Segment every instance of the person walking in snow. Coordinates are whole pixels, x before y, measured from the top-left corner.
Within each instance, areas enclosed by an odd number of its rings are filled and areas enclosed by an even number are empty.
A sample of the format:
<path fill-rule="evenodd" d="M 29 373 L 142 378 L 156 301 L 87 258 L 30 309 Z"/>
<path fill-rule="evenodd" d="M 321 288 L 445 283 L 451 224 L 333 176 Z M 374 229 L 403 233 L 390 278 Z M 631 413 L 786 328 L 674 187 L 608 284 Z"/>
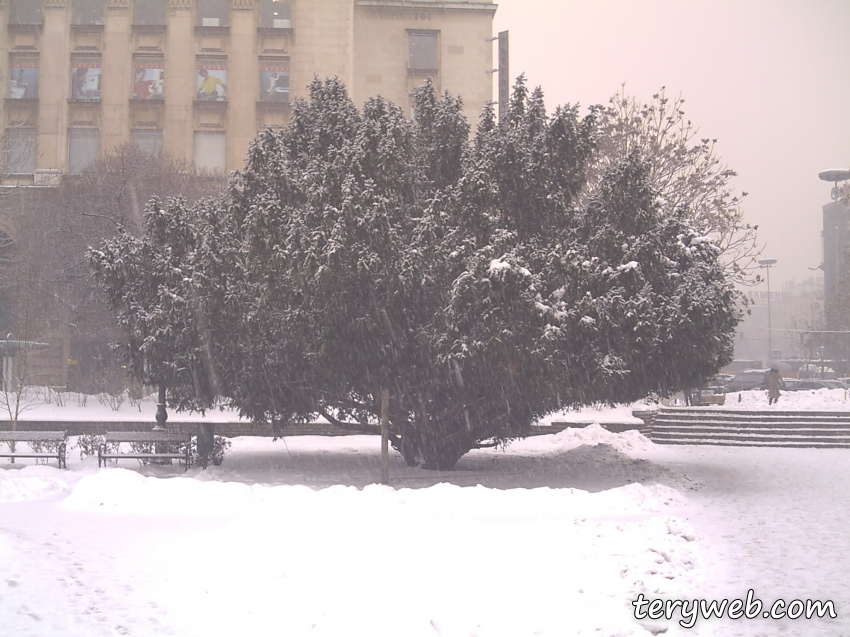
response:
<path fill-rule="evenodd" d="M 779 370 L 775 368 L 771 368 L 768 377 L 768 389 L 769 405 L 777 402 L 780 395 L 780 377 Z"/>

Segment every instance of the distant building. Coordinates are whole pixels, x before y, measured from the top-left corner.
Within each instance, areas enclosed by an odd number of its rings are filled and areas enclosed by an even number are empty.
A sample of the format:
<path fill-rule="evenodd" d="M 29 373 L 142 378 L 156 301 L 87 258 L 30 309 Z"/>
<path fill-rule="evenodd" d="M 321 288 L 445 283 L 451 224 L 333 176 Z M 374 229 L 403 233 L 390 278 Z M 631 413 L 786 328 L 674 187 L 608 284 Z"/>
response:
<path fill-rule="evenodd" d="M 812 277 L 802 282 L 792 281 L 786 283 L 781 291 L 770 290 L 770 322 L 768 318 L 768 293 L 766 289 L 751 290 L 747 292 L 748 312 L 736 330 L 735 349 L 735 359 L 764 361 L 797 358 L 805 358 L 807 354 L 801 336 L 804 331 L 818 326 L 822 315 L 823 279 L 819 277 Z M 772 338 L 769 338 L 769 323 L 772 329 Z M 772 357 L 769 350 L 771 344 L 773 349 Z"/>
<path fill-rule="evenodd" d="M 432 75 L 439 90 L 461 95 L 472 123 L 492 96 L 493 70 L 492 20 L 497 6 L 487 0 L 0 0 L 0 121 L 13 153 L 14 183 L 46 183 L 63 174 L 80 172 L 99 156 L 126 141 L 152 152 L 161 149 L 204 170 L 239 170 L 249 142 L 264 126 L 286 123 L 293 97 L 304 96 L 311 79 L 339 76 L 358 105 L 377 94 L 408 108 L 413 90 Z"/>
<path fill-rule="evenodd" d="M 13 245 L 17 226 L 37 198 L 50 196 L 55 190 L 31 186 L 58 186 L 66 175 L 80 173 L 95 160 L 127 142 L 151 154 L 162 151 L 199 169 L 223 172 L 242 168 L 250 140 L 266 126 L 281 126 L 289 120 L 292 100 L 305 96 L 312 78 L 340 77 L 357 106 L 378 94 L 409 110 L 413 93 L 430 75 L 440 93 L 447 90 L 463 98 L 466 114 L 473 126 L 493 93 L 493 19 L 497 5 L 487 0 L 0 0 L 0 134 L 7 142 L 0 150 L 0 185 L 24 186 L 0 201 L 0 250 Z M 52 346 L 39 354 L 43 384 L 66 386 L 72 355 L 68 322 L 40 316 L 38 337 Z M 0 293 L 0 325 L 4 314 Z"/>
<path fill-rule="evenodd" d="M 847 261 L 845 251 L 850 243 L 850 235 L 848 235 L 848 219 L 850 215 L 850 210 L 840 201 L 834 201 L 823 206 L 823 228 L 822 232 L 823 248 L 824 296 L 825 307 L 829 307 L 834 298 L 839 280 L 847 273 Z"/>

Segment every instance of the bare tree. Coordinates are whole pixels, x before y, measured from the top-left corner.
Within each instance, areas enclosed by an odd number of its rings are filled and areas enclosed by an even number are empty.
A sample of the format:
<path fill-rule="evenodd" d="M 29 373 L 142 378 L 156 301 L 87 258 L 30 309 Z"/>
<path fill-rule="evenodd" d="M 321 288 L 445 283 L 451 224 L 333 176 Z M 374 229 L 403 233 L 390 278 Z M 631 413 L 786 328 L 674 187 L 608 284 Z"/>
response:
<path fill-rule="evenodd" d="M 65 177 L 57 188 L 22 188 L 0 205 L 7 210 L 12 209 L 13 243 L 6 259 L 0 258 L 0 290 L 6 297 L 11 324 L 8 329 L 18 338 L 26 331 L 30 340 L 50 342 L 52 353 L 34 351 L 29 354 L 30 366 L 51 355 L 62 365 L 69 359 L 74 363 L 69 369 L 71 378 L 66 380 L 77 388 L 90 393 L 108 390 L 127 381 L 120 362 L 112 352 L 109 344 L 120 337 L 111 314 L 102 305 L 100 288 L 93 283 L 85 258 L 87 249 L 124 229 L 133 233 L 141 228 L 145 203 L 153 197 L 183 196 L 190 201 L 217 194 L 226 182 L 222 176 L 200 175 L 166 155 L 153 155 L 142 152 L 130 145 L 123 145 L 79 175 Z"/>
<path fill-rule="evenodd" d="M 747 192 L 734 193 L 730 183 L 737 173 L 724 164 L 716 153 L 717 140 L 699 137 L 699 130 L 685 115 L 683 97 L 668 98 L 663 87 L 647 104 L 627 94 L 624 87 L 609 100 L 609 106 L 600 111 L 601 132 L 594 169 L 600 173 L 637 150 L 650 165 L 650 180 L 671 208 L 687 207 L 691 221 L 700 232 L 715 239 L 723 254 L 723 261 L 736 281 L 744 283 L 757 281 L 756 259 L 760 252 L 756 237 L 757 227 L 745 222 L 741 203 Z"/>
<path fill-rule="evenodd" d="M 11 191 L 21 185 L 17 177 L 23 175 L 33 175 L 35 163 L 35 130 L 29 127 L 15 126 L 4 130 L 0 131 L 0 198 L 9 195 Z"/>
<path fill-rule="evenodd" d="M 821 357 L 820 352 L 824 350 L 826 337 L 828 333 L 825 322 L 823 303 L 823 298 L 818 296 L 812 303 L 808 309 L 808 313 L 799 325 L 795 320 L 794 325 L 802 352 L 804 361 L 807 366 Z"/>
<path fill-rule="evenodd" d="M 7 236 L 6 247 L 2 252 L 0 273 L 1 279 L 3 312 L 0 339 L 0 353 L 2 357 L 2 379 L 0 383 L 0 407 L 10 421 L 12 430 L 16 429 L 21 414 L 35 405 L 37 397 L 30 386 L 43 384 L 50 380 L 43 376 L 44 367 L 38 351 L 48 347 L 44 340 L 50 327 L 50 321 L 45 321 L 46 312 L 51 306 L 50 291 L 39 283 L 40 260 L 50 257 L 43 249 L 31 254 L 22 256 Z"/>

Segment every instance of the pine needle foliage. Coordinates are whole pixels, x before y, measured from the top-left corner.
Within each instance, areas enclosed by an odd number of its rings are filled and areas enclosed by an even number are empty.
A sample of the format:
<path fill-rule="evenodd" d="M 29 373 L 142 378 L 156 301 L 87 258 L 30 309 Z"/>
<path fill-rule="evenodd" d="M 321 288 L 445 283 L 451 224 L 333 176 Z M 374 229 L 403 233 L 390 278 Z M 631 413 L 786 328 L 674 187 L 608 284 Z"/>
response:
<path fill-rule="evenodd" d="M 459 97 L 437 95 L 430 81 L 416 92 L 412 122 L 395 105 L 376 97 L 358 111 L 337 79 L 312 82 L 308 99 L 294 103 L 291 123 L 281 130 L 265 130 L 252 145 L 243 171 L 234 176 L 227 196 L 189 206 L 183 200 L 151 201 L 142 238 L 125 235 L 90 253 L 90 260 L 128 337 L 125 351 L 135 373 L 149 383 L 166 382 L 176 406 L 199 409 L 224 401 L 255 421 L 285 426 L 321 415 L 338 424 L 374 425 L 380 413 L 380 390 L 389 388 L 392 442 L 410 464 L 446 470 L 470 449 L 523 436 L 536 419 L 563 406 L 634 400 L 699 384 L 731 359 L 738 296 L 721 263 L 719 247 L 690 224 L 686 206 L 673 207 L 657 195 L 639 148 L 606 169 L 586 201 L 581 201 L 599 134 L 599 108 L 582 117 L 576 107 L 564 106 L 548 116 L 540 89 L 529 92 L 520 78 L 503 123 L 487 108 L 471 141 Z"/>

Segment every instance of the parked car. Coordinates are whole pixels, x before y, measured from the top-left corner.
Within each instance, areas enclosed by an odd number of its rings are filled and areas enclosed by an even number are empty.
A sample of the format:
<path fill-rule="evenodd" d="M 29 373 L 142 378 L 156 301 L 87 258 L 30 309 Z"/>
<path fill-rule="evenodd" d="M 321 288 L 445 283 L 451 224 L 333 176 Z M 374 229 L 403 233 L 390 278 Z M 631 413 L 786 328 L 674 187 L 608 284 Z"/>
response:
<path fill-rule="evenodd" d="M 808 390 L 831 389 L 847 389 L 846 385 L 840 381 L 836 380 L 827 380 L 808 379 L 806 380 L 800 380 L 795 383 L 793 387 L 787 388 L 793 391 Z"/>
<path fill-rule="evenodd" d="M 797 379 L 792 379 L 784 379 L 785 387 L 785 391 L 795 391 L 799 383 L 804 381 Z"/>
<path fill-rule="evenodd" d="M 725 387 L 721 386 L 713 386 L 710 384 L 697 389 L 691 393 L 691 405 L 696 406 L 724 405 L 726 397 L 725 391 Z"/>
<path fill-rule="evenodd" d="M 835 379 L 835 373 L 833 369 L 822 364 L 808 363 L 810 364 L 803 365 L 798 371 L 798 378 L 802 379 L 829 380 Z"/>
<path fill-rule="evenodd" d="M 739 373 L 730 381 L 726 384 L 726 392 L 734 392 L 758 389 L 767 389 L 768 377 L 770 369 L 746 369 Z M 780 376 L 780 390 L 787 389 L 784 380 Z"/>
<path fill-rule="evenodd" d="M 727 379 L 722 378 L 719 375 L 714 377 L 706 383 L 695 390 L 692 390 L 689 395 L 690 404 L 695 406 L 721 405 L 725 404 L 725 396 Z"/>
<path fill-rule="evenodd" d="M 706 388 L 719 389 L 724 391 L 729 381 L 735 377 L 733 375 L 721 374 L 717 374 L 702 387 Z"/>

